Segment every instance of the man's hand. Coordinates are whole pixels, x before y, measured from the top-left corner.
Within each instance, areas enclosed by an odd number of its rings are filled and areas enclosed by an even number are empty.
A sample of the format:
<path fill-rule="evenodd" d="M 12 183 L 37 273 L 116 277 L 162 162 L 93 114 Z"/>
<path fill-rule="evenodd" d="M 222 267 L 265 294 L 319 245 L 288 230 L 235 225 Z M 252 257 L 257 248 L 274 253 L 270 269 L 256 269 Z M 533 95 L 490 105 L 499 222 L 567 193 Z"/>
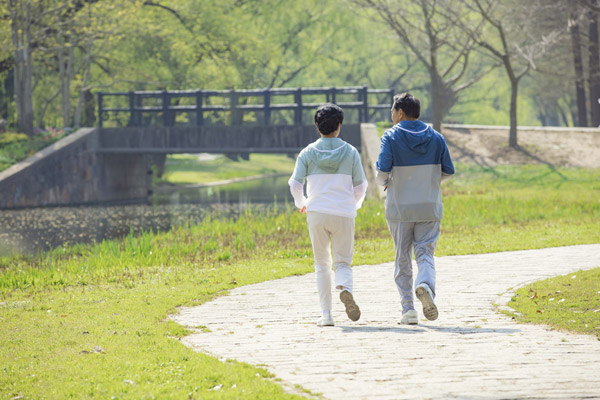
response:
<path fill-rule="evenodd" d="M 299 212 L 305 214 L 306 214 L 306 206 L 301 207 L 303 208 L 298 209 Z"/>

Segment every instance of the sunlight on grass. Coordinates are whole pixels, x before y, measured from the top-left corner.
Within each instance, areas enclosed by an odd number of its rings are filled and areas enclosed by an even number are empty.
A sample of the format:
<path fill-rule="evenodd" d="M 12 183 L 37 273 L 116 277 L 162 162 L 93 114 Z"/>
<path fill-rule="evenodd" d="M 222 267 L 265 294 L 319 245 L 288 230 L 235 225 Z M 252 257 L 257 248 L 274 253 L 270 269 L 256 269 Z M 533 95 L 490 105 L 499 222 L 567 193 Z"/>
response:
<path fill-rule="evenodd" d="M 562 276 L 540 281 L 517 290 L 508 305 L 516 310 L 521 315 L 515 314 L 516 318 L 523 322 L 547 324 L 557 329 L 580 333 L 595 334 L 600 341 L 600 268 L 590 270 L 578 271 Z"/>

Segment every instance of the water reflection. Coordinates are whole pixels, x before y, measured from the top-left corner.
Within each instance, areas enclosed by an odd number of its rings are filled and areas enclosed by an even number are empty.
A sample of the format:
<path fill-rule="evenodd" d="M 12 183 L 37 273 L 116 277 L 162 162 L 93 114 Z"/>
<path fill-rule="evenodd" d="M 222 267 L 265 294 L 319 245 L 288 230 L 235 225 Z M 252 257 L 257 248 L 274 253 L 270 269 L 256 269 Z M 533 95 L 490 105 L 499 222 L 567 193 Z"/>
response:
<path fill-rule="evenodd" d="M 286 201 L 291 202 L 293 200 L 289 192 L 289 188 L 287 182 L 290 176 L 286 175 L 253 180 L 225 185 L 197 188 L 178 188 L 174 189 L 169 187 L 158 188 L 153 195 L 153 203 L 156 204 L 231 204 L 266 203 Z"/>
<path fill-rule="evenodd" d="M 292 203 L 292 199 L 287 185 L 287 177 L 274 177 L 215 187 L 176 189 L 172 188 L 156 190 L 151 204 L 112 206 L 42 208 L 0 211 L 0 255 L 6 255 L 12 252 L 30 253 L 76 243 L 91 243 L 126 236 L 131 230 L 135 233 L 145 230 L 163 231 L 187 222 L 198 223 L 209 214 L 224 214 L 234 216 L 251 204 L 259 208 L 270 207 L 274 201 Z"/>

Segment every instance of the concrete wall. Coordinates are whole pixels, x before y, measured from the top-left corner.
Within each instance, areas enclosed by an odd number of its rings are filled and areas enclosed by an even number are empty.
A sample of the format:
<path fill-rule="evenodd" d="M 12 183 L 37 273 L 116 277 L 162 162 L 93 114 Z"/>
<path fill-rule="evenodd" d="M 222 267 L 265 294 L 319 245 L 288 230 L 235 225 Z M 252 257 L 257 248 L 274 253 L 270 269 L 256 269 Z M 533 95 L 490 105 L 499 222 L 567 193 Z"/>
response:
<path fill-rule="evenodd" d="M 94 177 L 99 173 L 95 168 L 96 160 L 94 150 L 97 145 L 97 130 L 85 128 L 59 141 L 19 163 L 0 173 L 0 208 L 13 208 L 43 205 L 67 204 L 86 203 L 97 196 L 97 188 Z"/>
<path fill-rule="evenodd" d="M 83 128 L 8 169 L 0 172 L 0 209 L 45 206 L 59 206 L 113 202 L 136 201 L 146 199 L 151 185 L 151 177 L 148 173 L 146 155 L 119 155 L 97 154 L 99 146 L 99 131 L 94 128 Z"/>
<path fill-rule="evenodd" d="M 363 166 L 368 183 L 368 195 L 375 198 L 380 199 L 385 198 L 385 193 L 382 186 L 377 185 L 375 180 L 376 172 L 375 164 L 378 158 L 380 149 L 380 138 L 378 133 L 374 124 L 360 124 L 362 145 L 361 158 Z"/>

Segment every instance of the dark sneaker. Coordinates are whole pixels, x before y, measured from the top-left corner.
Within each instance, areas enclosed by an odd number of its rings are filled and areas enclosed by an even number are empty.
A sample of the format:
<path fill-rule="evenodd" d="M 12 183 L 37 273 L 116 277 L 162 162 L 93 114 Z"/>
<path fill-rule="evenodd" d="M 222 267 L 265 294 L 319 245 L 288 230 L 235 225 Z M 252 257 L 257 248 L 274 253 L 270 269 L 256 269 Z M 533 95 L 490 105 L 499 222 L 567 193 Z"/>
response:
<path fill-rule="evenodd" d="M 348 317 L 353 321 L 359 320 L 361 314 L 360 310 L 358 306 L 355 302 L 352 294 L 347 290 L 342 290 L 340 294 L 340 299 L 345 306 Z"/>
<path fill-rule="evenodd" d="M 421 302 L 423 306 L 423 314 L 427 319 L 432 321 L 438 319 L 438 311 L 437 307 L 434 302 L 433 295 L 432 291 L 427 284 L 421 284 L 416 287 L 415 292 L 416 296 Z"/>

